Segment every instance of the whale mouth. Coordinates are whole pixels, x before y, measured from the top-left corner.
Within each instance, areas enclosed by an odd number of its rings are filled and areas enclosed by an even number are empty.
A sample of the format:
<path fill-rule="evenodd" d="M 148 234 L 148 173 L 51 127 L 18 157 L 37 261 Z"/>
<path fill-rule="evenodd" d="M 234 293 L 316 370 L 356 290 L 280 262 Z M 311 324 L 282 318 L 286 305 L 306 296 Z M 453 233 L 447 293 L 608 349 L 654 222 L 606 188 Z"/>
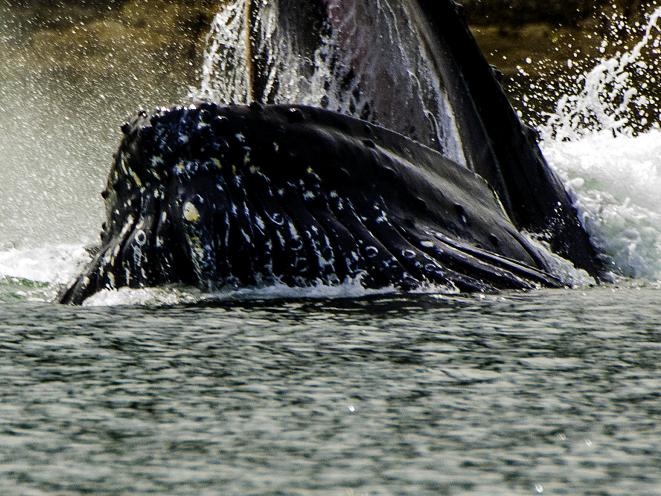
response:
<path fill-rule="evenodd" d="M 323 108 L 362 119 L 398 132 L 435 149 L 461 165 L 469 166 L 462 139 L 467 131 L 458 117 L 463 103 L 454 99 L 452 88 L 461 86 L 459 74 L 451 70 L 450 52 L 440 39 L 434 38 L 416 0 L 355 1 L 351 0 L 277 0 L 235 0 L 219 12 L 212 29 L 204 63 L 202 84 L 197 97 L 222 104 L 259 102 L 265 104 L 299 104 Z"/>
<path fill-rule="evenodd" d="M 309 105 L 352 116 L 395 131 L 437 151 L 449 159 L 480 175 L 495 191 L 516 228 L 542 237 L 554 252 L 596 277 L 603 269 L 562 184 L 545 161 L 537 145 L 535 132 L 522 124 L 498 82 L 498 72 L 487 63 L 468 27 L 462 7 L 452 0 L 314 0 L 302 3 L 297 0 L 234 0 L 218 14 L 209 37 L 200 96 L 221 104 L 258 102 L 267 105 Z"/>

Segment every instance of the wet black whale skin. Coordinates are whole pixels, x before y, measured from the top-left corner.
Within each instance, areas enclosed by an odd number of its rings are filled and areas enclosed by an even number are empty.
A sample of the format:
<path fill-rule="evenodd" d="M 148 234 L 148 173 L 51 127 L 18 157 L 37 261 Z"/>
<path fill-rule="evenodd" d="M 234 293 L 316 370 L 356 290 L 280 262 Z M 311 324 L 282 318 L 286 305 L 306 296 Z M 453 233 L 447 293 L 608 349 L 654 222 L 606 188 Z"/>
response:
<path fill-rule="evenodd" d="M 125 134 L 105 192 L 108 214 L 99 254 L 60 300 L 76 304 L 100 289 L 183 283 L 209 290 L 225 286 L 251 286 L 280 282 L 294 286 L 334 284 L 359 276 L 366 287 L 393 286 L 408 290 L 430 282 L 470 292 L 560 284 L 541 253 L 520 234 L 525 231 L 542 236 L 556 253 L 598 278 L 602 265 L 560 180 L 547 164 L 531 132 L 520 121 L 468 29 L 460 5 L 451 0 L 405 0 L 414 4 L 413 18 L 427 47 L 454 112 L 467 166 L 463 168 L 444 157 L 442 149 L 432 149 L 403 136 L 356 119 L 313 108 L 276 106 L 226 107 L 204 104 L 143 115 L 123 128 Z M 304 60 L 316 48 L 317 38 L 308 36 L 311 17 L 323 15 L 322 0 L 317 9 L 284 8 L 281 29 L 294 38 Z M 255 33 L 255 99 L 273 103 L 263 82 L 268 70 Z"/>
<path fill-rule="evenodd" d="M 415 26 L 454 113 L 453 117 L 462 143 L 468 168 L 482 176 L 497 193 L 510 218 L 517 229 L 541 235 L 555 252 L 597 278 L 603 271 L 602 264 L 578 218 L 575 208 L 562 183 L 546 162 L 536 142 L 535 132 L 522 124 L 499 83 L 498 72 L 487 63 L 468 27 L 462 6 L 452 0 L 397 0 L 409 4 L 410 23 Z M 312 61 L 320 39 L 312 35 L 323 30 L 325 0 L 308 0 L 304 9 L 298 0 L 282 0 L 279 15 L 279 28 L 287 39 L 296 40 L 293 44 L 301 60 Z M 253 53 L 256 62 L 254 98 L 258 101 L 273 104 L 277 101 L 270 75 L 264 44 L 258 31 L 254 34 Z M 428 142 L 424 136 L 413 132 L 406 135 L 444 153 L 441 144 Z M 396 84 L 392 89 L 391 99 L 399 98 Z"/>
<path fill-rule="evenodd" d="M 315 108 L 295 106 L 222 106 L 206 103 L 141 115 L 123 129 L 125 133 L 104 193 L 108 215 L 102 234 L 101 249 L 80 277 L 61 295 L 61 302 L 77 304 L 101 289 L 183 284 L 211 290 L 227 287 L 259 286 L 279 282 L 292 286 L 339 283 L 358 277 L 366 288 L 393 287 L 408 290 L 430 283 L 464 291 L 490 291 L 507 288 L 521 289 L 562 284 L 549 271 L 542 256 L 512 224 L 491 187 L 482 177 L 409 138 L 354 118 Z"/>

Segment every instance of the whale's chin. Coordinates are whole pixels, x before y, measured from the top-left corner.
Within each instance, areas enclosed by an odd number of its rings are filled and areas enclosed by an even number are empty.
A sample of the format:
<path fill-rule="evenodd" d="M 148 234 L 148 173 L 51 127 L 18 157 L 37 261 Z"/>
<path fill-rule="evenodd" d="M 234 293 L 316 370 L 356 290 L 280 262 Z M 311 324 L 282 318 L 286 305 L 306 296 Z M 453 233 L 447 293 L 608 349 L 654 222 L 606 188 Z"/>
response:
<path fill-rule="evenodd" d="M 136 288 L 167 284 L 187 284 L 207 291 L 228 286 L 261 286 L 278 283 L 291 286 L 336 285 L 357 278 L 367 288 L 391 286 L 407 291 L 428 284 L 461 291 L 491 291 L 505 288 L 522 289 L 563 284 L 549 273 L 541 253 L 514 227 L 491 188 L 480 176 L 406 137 L 356 119 L 314 108 L 283 106 L 224 107 L 206 103 L 140 116 L 127 127 L 104 193 L 108 216 L 102 235 L 102 247 L 88 268 L 62 296 L 61 302 L 78 304 L 98 290 L 125 287 Z"/>

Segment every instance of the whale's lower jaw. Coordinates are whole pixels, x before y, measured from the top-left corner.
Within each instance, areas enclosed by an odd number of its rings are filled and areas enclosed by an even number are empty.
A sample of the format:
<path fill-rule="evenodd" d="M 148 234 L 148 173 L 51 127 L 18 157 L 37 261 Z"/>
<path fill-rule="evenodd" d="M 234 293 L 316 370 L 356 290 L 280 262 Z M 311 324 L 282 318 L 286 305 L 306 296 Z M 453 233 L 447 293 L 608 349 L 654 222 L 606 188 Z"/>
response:
<path fill-rule="evenodd" d="M 78 304 L 101 289 L 183 284 L 206 290 L 276 284 L 303 287 L 321 284 L 336 285 L 356 278 L 367 288 L 393 287 L 408 291 L 428 284 L 461 291 L 487 291 L 559 285 L 532 244 L 514 228 L 491 189 L 480 177 L 423 146 L 400 135 L 352 118 L 317 109 L 298 107 L 220 107 L 208 103 L 141 116 L 126 128 L 105 193 L 108 216 L 98 254 L 77 281 L 62 294 L 61 302 Z"/>

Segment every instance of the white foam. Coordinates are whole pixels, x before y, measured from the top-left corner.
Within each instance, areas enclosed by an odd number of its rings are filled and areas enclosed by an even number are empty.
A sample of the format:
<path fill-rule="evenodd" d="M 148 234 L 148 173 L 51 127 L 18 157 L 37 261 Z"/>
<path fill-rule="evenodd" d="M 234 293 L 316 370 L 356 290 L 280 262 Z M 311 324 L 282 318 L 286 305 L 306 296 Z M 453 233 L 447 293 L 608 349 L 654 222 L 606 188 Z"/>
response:
<path fill-rule="evenodd" d="M 83 266 L 90 261 L 90 256 L 83 245 L 46 245 L 32 248 L 18 249 L 12 248 L 0 251 L 0 278 L 8 278 L 19 279 L 48 284 L 63 284 L 69 282 L 81 271 Z"/>
<path fill-rule="evenodd" d="M 587 271 L 577 268 L 569 261 L 558 255 L 552 251 L 548 243 L 538 236 L 523 232 L 523 234 L 527 237 L 529 242 L 538 249 L 539 255 L 543 257 L 545 262 L 551 273 L 560 280 L 563 285 L 574 289 L 592 286 L 596 284 L 595 280 Z"/>
<path fill-rule="evenodd" d="M 376 290 L 363 288 L 358 278 L 342 284 L 333 286 L 320 284 L 309 287 L 290 287 L 282 283 L 260 288 L 229 289 L 206 293 L 194 288 L 185 287 L 153 288 L 136 289 L 124 288 L 117 290 L 105 290 L 95 294 L 84 301 L 83 306 L 123 306 L 128 305 L 151 306 L 165 306 L 211 302 L 287 299 L 331 299 L 358 298 L 376 295 L 394 294 L 399 291 L 393 287 L 387 287 Z M 433 292 L 438 293 L 440 288 L 436 288 Z"/>
<path fill-rule="evenodd" d="M 583 222 L 599 249 L 608 256 L 611 270 L 627 277 L 661 280 L 661 183 L 661 131 L 655 130 L 636 137 L 622 136 L 614 137 L 609 133 L 596 133 L 572 142 L 551 141 L 543 144 L 544 153 L 575 197 Z"/>
<path fill-rule="evenodd" d="M 584 225 L 615 275 L 661 281 L 661 163 L 661 122 L 648 122 L 646 116 L 656 114 L 661 121 L 657 100 L 653 94 L 645 95 L 644 90 L 659 79 L 658 61 L 661 42 L 661 8 L 657 8 L 650 16 L 639 41 L 629 50 L 599 61 L 576 81 L 576 86 L 560 97 L 555 112 L 541 129 L 544 140 L 542 147 L 546 157 L 564 181 L 567 188 L 576 198 L 576 205 Z M 644 62 L 652 54 L 653 64 Z M 643 83 L 636 83 L 636 78 L 643 78 Z"/>

